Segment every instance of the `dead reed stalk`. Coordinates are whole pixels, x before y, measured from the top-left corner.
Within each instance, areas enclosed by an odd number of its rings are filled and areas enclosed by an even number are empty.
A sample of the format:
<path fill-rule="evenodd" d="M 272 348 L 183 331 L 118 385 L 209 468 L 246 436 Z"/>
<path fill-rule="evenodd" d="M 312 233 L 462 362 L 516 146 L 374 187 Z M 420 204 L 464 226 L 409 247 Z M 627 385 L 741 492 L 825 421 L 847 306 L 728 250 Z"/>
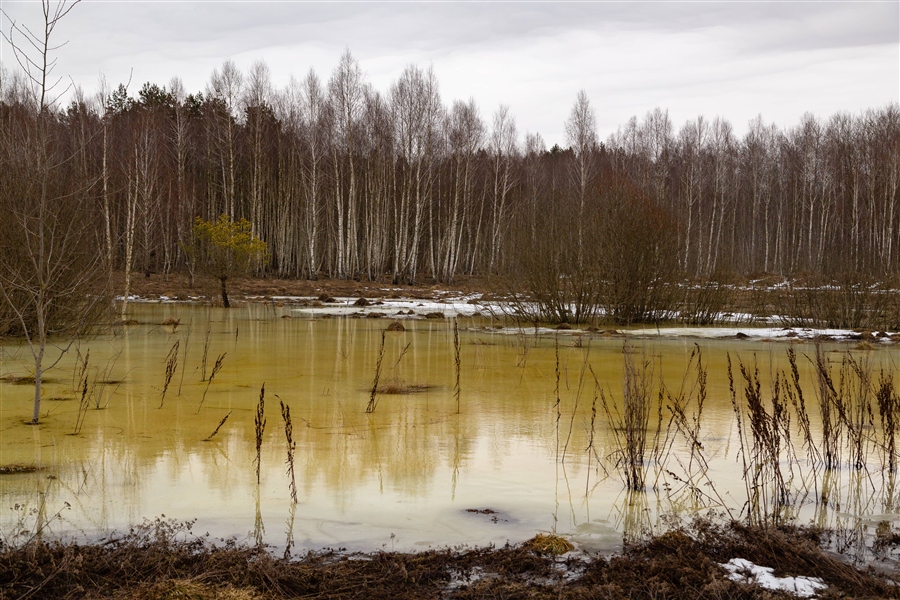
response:
<path fill-rule="evenodd" d="M 787 377 L 783 378 L 784 391 L 794 408 L 799 428 L 803 438 L 803 445 L 806 449 L 807 457 L 807 462 L 812 471 L 813 481 L 817 481 L 816 473 L 818 466 L 822 463 L 822 459 L 812 434 L 812 429 L 800 379 L 799 371 L 797 363 L 796 353 L 793 347 L 789 347 L 787 353 L 790 369 L 790 383 Z"/>
<path fill-rule="evenodd" d="M 707 394 L 707 373 L 699 346 L 695 346 L 690 357 L 678 391 L 674 393 L 660 378 L 660 401 L 658 411 L 657 431 L 651 451 L 651 459 L 658 465 L 656 486 L 662 471 L 682 486 L 674 489 L 666 485 L 667 496 L 671 499 L 686 491 L 695 506 L 712 507 L 723 510 L 733 519 L 731 510 L 716 488 L 715 482 L 710 475 L 710 464 L 705 453 L 701 433 L 702 416 Z M 686 463 L 676 454 L 675 458 L 682 470 L 682 476 L 677 475 L 666 467 L 671 456 L 675 437 L 674 432 L 680 434 L 688 445 L 689 453 Z M 662 439 L 662 406 L 665 401 L 671 414 Z"/>
<path fill-rule="evenodd" d="M 458 323 L 455 319 L 454 322 L 454 335 L 453 339 L 454 347 L 455 375 L 455 381 L 454 392 L 457 408 L 457 414 L 460 414 L 460 384 L 461 366 L 460 345 Z"/>
<path fill-rule="evenodd" d="M 900 410 L 900 399 L 894 389 L 892 373 L 881 370 L 879 382 L 876 392 L 876 398 L 882 430 L 883 440 L 882 444 L 886 460 L 883 466 L 893 475 L 897 469 L 896 433 L 898 424 L 897 417 Z"/>
<path fill-rule="evenodd" d="M 828 470 L 839 468 L 841 460 L 840 449 L 841 426 L 842 420 L 840 415 L 843 411 L 842 398 L 837 392 L 832 378 L 828 359 L 820 345 L 816 344 L 815 360 L 814 364 L 816 373 L 817 393 L 822 429 L 822 438 L 821 449 L 824 468 Z"/>
<path fill-rule="evenodd" d="M 229 411 L 221 420 L 212 433 L 208 437 L 203 440 L 204 442 L 209 441 L 217 434 L 230 416 L 233 411 Z"/>
<path fill-rule="evenodd" d="M 524 369 L 527 364 L 527 359 L 529 351 L 528 339 L 523 327 L 520 324 L 520 331 L 516 334 L 516 338 L 519 340 L 520 344 L 518 347 L 516 366 L 520 368 Z"/>
<path fill-rule="evenodd" d="M 588 444 L 585 450 L 587 454 L 586 483 L 585 492 L 586 499 L 590 489 L 589 485 L 591 464 L 592 455 L 596 453 L 594 446 L 594 441 L 596 428 L 597 406 L 597 401 L 599 398 L 601 388 L 591 366 L 587 366 L 594 380 L 594 393 L 591 406 L 591 417 L 588 435 Z M 598 463 L 600 462 L 598 457 Z"/>
<path fill-rule="evenodd" d="M 287 474 L 290 475 L 290 492 L 292 501 L 295 505 L 298 502 L 296 480 L 295 481 L 294 454 L 297 445 L 292 438 L 292 424 L 290 412 L 290 408 L 279 398 L 285 433 L 287 446 L 287 453 L 286 464 L 288 465 Z"/>
<path fill-rule="evenodd" d="M 255 440 L 256 456 L 255 460 L 256 468 L 257 483 L 259 486 L 261 479 L 261 449 L 264 431 L 266 424 L 266 420 L 264 412 L 264 382 L 261 387 L 255 420 Z"/>
<path fill-rule="evenodd" d="M 777 373 L 771 387 L 770 413 L 763 399 L 759 370 L 755 363 L 751 370 L 739 360 L 739 367 L 744 383 L 744 395 L 746 402 L 746 421 L 749 425 L 750 435 L 747 448 L 742 445 L 742 452 L 746 458 L 744 476 L 749 492 L 747 502 L 748 519 L 751 524 L 763 527 L 780 524 L 787 518 L 786 511 L 792 507 L 790 479 L 792 475 L 791 467 L 795 461 L 791 460 L 792 448 L 790 433 L 790 419 L 786 404 L 781 397 L 783 373 Z M 786 467 L 782 467 L 782 457 L 787 456 Z M 735 400 L 735 410 L 741 411 Z"/>
<path fill-rule="evenodd" d="M 873 385 L 873 371 L 869 356 L 858 358 L 854 357 L 850 352 L 846 352 L 843 361 L 841 391 L 848 396 L 843 403 L 845 408 L 844 415 L 848 435 L 850 439 L 850 461 L 856 470 L 867 470 L 868 456 L 872 443 L 871 433 L 875 430 L 874 415 L 871 403 Z"/>
<path fill-rule="evenodd" d="M 561 376 L 560 365 L 559 342 L 559 334 L 555 334 L 555 402 L 554 407 L 556 411 L 555 427 L 556 429 L 556 461 L 559 462 L 560 452 L 559 427 L 561 416 L 561 408 L 560 385 Z"/>
<path fill-rule="evenodd" d="M 185 358 L 182 362 L 182 370 L 177 394 L 180 398 L 187 362 L 187 356 L 189 348 L 189 343 L 192 331 L 193 317 L 192 317 L 187 328 L 186 333 L 184 338 L 185 342 L 184 349 L 184 356 Z"/>
<path fill-rule="evenodd" d="M 81 363 L 81 368 L 78 377 L 78 391 L 80 391 L 80 395 L 78 411 L 74 428 L 73 435 L 78 435 L 81 430 L 89 404 L 90 398 L 88 392 L 89 389 L 88 384 L 89 375 L 88 370 L 90 350 L 89 349 Z M 78 355 L 80 359 L 80 351 Z"/>
<path fill-rule="evenodd" d="M 90 385 L 90 390 L 88 395 L 92 400 L 95 409 L 99 410 L 107 406 L 112 395 L 122 382 L 112 380 L 112 372 L 124 349 L 120 349 L 107 361 L 103 369 L 95 372 L 93 381 Z M 106 403 L 103 403 L 104 391 L 106 386 L 113 383 L 117 385 L 107 397 Z M 98 386 L 100 389 L 98 393 Z"/>
<path fill-rule="evenodd" d="M 586 373 L 589 366 L 590 346 L 590 340 L 584 349 L 582 366 L 579 377 L 579 381 L 573 406 L 569 425 L 569 429 L 562 452 L 561 462 L 565 461 L 567 450 L 572 434 L 574 427 L 574 422 L 578 409 L 580 398 L 583 388 Z"/>
<path fill-rule="evenodd" d="M 649 361 L 643 359 L 639 365 L 635 364 L 632 350 L 627 345 L 623 350 L 624 370 L 623 393 L 623 412 L 619 413 L 618 409 L 609 402 L 600 388 L 600 398 L 609 423 L 613 430 L 617 449 L 614 454 L 618 456 L 616 464 L 624 476 L 627 489 L 631 491 L 642 491 L 645 486 L 645 476 L 644 467 L 650 414 L 652 402 L 651 398 L 653 371 Z"/>
<path fill-rule="evenodd" d="M 201 381 L 206 381 L 207 360 L 210 341 L 211 331 L 211 323 L 207 322 L 207 328 L 204 342 L 202 359 L 201 364 Z"/>
<path fill-rule="evenodd" d="M 176 340 L 169 352 L 166 359 L 166 367 L 164 383 L 161 393 L 161 398 L 159 408 L 161 409 L 163 406 L 167 390 L 174 375 L 177 369 L 178 361 L 178 355 L 180 344 L 180 340 Z"/>
<path fill-rule="evenodd" d="M 370 398 L 366 408 L 365 412 L 370 414 L 375 411 L 377 404 L 376 394 L 381 373 L 382 364 L 385 352 L 385 340 L 386 332 L 382 330 L 381 337 L 381 342 L 378 356 L 376 364 L 375 374 L 371 391 Z"/>
<path fill-rule="evenodd" d="M 205 400 L 208 390 L 216 375 L 220 371 L 223 366 L 223 362 L 225 357 L 227 353 L 222 353 L 217 359 L 210 374 L 210 376 L 208 380 L 197 412 L 199 412 Z"/>

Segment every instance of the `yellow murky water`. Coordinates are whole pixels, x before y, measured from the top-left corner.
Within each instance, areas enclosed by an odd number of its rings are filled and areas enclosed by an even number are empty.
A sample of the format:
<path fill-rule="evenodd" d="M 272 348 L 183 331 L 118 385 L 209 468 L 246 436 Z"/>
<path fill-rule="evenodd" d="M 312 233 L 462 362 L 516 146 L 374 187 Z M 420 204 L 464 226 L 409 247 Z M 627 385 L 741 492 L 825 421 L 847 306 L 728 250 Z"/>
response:
<path fill-rule="evenodd" d="M 379 383 L 415 393 L 376 395 L 376 409 L 366 413 L 386 319 L 309 318 L 309 312 L 252 304 L 229 310 L 195 306 L 145 304 L 130 308 L 139 325 L 83 342 L 46 375 L 41 426 L 28 426 L 34 386 L 0 381 L 0 465 L 38 466 L 37 472 L 0 475 L 0 531 L 7 538 L 43 525 L 55 535 L 95 538 L 157 516 L 197 521 L 194 531 L 293 548 L 414 549 L 432 546 L 518 542 L 545 530 L 568 534 L 587 547 L 612 548 L 621 543 L 623 532 L 651 527 L 659 514 L 677 510 L 686 515 L 711 504 L 740 516 L 747 498 L 725 358 L 758 364 L 765 396 L 773 372 L 786 368 L 786 342 L 698 341 L 709 377 L 699 439 L 708 469 L 701 473 L 664 407 L 659 446 L 671 448 L 663 458 L 648 456 L 647 494 L 628 494 L 616 463 L 615 425 L 606 416 L 594 377 L 613 411 L 621 411 L 624 366 L 622 338 L 561 334 L 559 338 L 493 330 L 470 318 L 460 318 L 460 392 L 457 412 L 453 320 L 408 320 L 405 332 L 387 332 Z M 696 413 L 696 374 L 688 369 L 695 341 L 661 337 L 629 341 L 635 365 L 648 364 L 648 379 L 695 398 L 687 406 L 688 417 Z M 2 346 L 0 376 L 28 376 L 29 353 L 25 346 Z M 894 519 L 893 494 L 880 485 L 858 512 L 871 519 Z M 797 344 L 812 422 L 817 420 L 811 370 L 812 344 Z M 262 442 L 259 485 L 256 476 L 255 415 L 263 383 L 266 423 Z M 297 503 L 292 502 L 288 447 L 280 403 L 290 408 Z M 797 512 L 801 519 L 823 518 L 816 483 L 807 485 L 811 492 Z M 81 391 L 74 391 L 82 361 L 89 351 L 87 409 L 79 411 Z M 878 365 L 899 364 L 897 352 L 887 345 L 867 354 Z M 167 358 L 176 342 L 178 363 L 166 388 Z M 649 448 L 656 430 L 658 386 L 654 384 Z M 873 452 L 867 477 L 882 482 L 879 461 Z M 829 514 L 840 515 L 854 504 L 847 500 Z M 169 317 L 181 320 L 178 328 L 161 324 Z M 222 368 L 208 380 L 220 355 Z"/>

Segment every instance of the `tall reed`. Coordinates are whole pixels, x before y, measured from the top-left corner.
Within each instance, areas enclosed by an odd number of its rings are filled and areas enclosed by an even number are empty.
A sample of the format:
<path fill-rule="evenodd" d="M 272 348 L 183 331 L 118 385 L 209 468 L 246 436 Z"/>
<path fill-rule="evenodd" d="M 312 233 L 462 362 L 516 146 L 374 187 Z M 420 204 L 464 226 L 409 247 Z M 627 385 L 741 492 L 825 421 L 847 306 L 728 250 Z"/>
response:
<path fill-rule="evenodd" d="M 80 392 L 78 411 L 74 428 L 73 435 L 78 435 L 82 428 L 90 400 L 89 395 L 89 382 L 88 384 L 89 374 L 88 370 L 90 351 L 89 348 L 82 362 L 78 377 L 77 391 Z M 77 356 L 80 358 L 80 351 Z"/>
<path fill-rule="evenodd" d="M 555 426 L 556 436 L 556 461 L 558 462 L 560 458 L 560 434 L 561 406 L 560 385 L 561 377 L 559 343 L 559 334 L 555 334 L 555 401 L 554 408 L 556 412 Z"/>
<path fill-rule="evenodd" d="M 203 440 L 204 442 L 209 441 L 217 434 L 228 419 L 233 411 L 229 411 L 221 420 L 213 431 L 209 436 Z"/>
<path fill-rule="evenodd" d="M 786 404 L 781 395 L 783 388 L 781 372 L 777 373 L 771 387 L 771 397 L 768 403 L 763 400 L 762 389 L 758 366 L 748 367 L 739 359 L 738 364 L 743 381 L 745 410 L 738 401 L 735 392 L 729 355 L 729 377 L 732 393 L 732 404 L 739 427 L 744 470 L 744 479 L 747 492 L 747 514 L 749 523 L 759 526 L 778 524 L 790 517 L 789 511 L 794 507 L 791 500 L 791 466 L 796 462 L 790 459 L 793 451 L 790 433 L 790 419 Z M 781 464 L 785 453 L 788 458 L 786 465 Z M 766 403 L 771 407 L 771 412 L 767 410 Z M 744 422 L 749 431 L 743 427 Z"/>
<path fill-rule="evenodd" d="M 650 451 L 651 460 L 657 465 L 655 488 L 662 477 L 669 502 L 680 504 L 685 501 L 684 494 L 691 506 L 723 510 L 733 519 L 731 509 L 716 487 L 716 483 L 710 473 L 710 463 L 706 455 L 701 433 L 703 413 L 707 397 L 707 373 L 700 348 L 695 344 L 677 392 L 660 378 L 660 400 L 657 413 L 657 429 Z M 673 448 L 679 433 L 689 449 L 687 461 L 683 461 L 678 455 L 674 455 L 675 460 L 681 468 L 681 476 L 669 469 L 668 462 L 673 456 Z M 663 406 L 664 402 L 670 413 L 667 425 L 663 428 Z M 677 485 L 671 486 L 668 477 Z"/>
<path fill-rule="evenodd" d="M 161 409 L 163 406 L 167 390 L 174 375 L 177 370 L 178 360 L 178 355 L 180 344 L 180 340 L 176 340 L 169 352 L 166 359 L 166 366 L 164 384 L 162 388 L 159 408 Z"/>
<path fill-rule="evenodd" d="M 201 381 L 206 381 L 207 361 L 210 342 L 211 332 L 211 324 L 212 323 L 208 322 L 204 341 L 202 358 L 201 363 Z"/>
<path fill-rule="evenodd" d="M 900 411 L 900 399 L 894 389 L 892 373 L 881 370 L 878 386 L 876 392 L 876 398 L 882 430 L 883 446 L 886 462 L 883 466 L 891 475 L 897 471 L 897 458 L 896 437 L 898 422 L 898 411 Z"/>
<path fill-rule="evenodd" d="M 290 475 L 290 492 L 292 501 L 295 505 L 298 501 L 294 465 L 294 453 L 296 448 L 296 444 L 292 438 L 292 422 L 290 412 L 290 408 L 279 398 L 281 413 L 283 420 L 287 446 L 287 453 L 286 464 L 288 465 L 287 474 Z"/>
<path fill-rule="evenodd" d="M 600 389 L 600 397 L 606 416 L 613 429 L 616 446 L 617 466 L 624 476 L 627 489 L 634 491 L 645 490 L 645 473 L 644 468 L 652 401 L 653 370 L 649 361 L 643 359 L 639 365 L 635 363 L 633 350 L 627 346 L 623 350 L 624 371 L 623 386 L 623 410 L 621 414 Z"/>
<path fill-rule="evenodd" d="M 190 319 L 184 338 L 185 343 L 184 346 L 184 356 L 185 358 L 182 363 L 181 375 L 177 394 L 180 398 L 184 379 L 185 371 L 187 363 L 187 357 L 189 348 L 189 344 L 192 331 L 193 318 Z"/>
<path fill-rule="evenodd" d="M 847 352 L 844 357 L 842 368 L 842 380 L 841 391 L 849 397 L 843 404 L 845 408 L 844 415 L 848 435 L 850 439 L 850 461 L 855 470 L 867 470 L 868 457 L 873 441 L 871 435 L 875 428 L 874 415 L 872 407 L 873 375 L 872 365 L 868 356 L 858 358 Z"/>
<path fill-rule="evenodd" d="M 821 441 L 821 452 L 824 468 L 829 470 L 839 468 L 841 460 L 840 445 L 841 430 L 842 426 L 843 399 L 835 387 L 831 373 L 828 359 L 820 344 L 816 344 L 814 364 L 815 368 L 817 397 L 819 406 L 822 430 Z"/>
<path fill-rule="evenodd" d="M 266 424 L 266 420 L 264 412 L 264 397 L 265 393 L 264 388 L 264 382 L 261 387 L 256 413 L 255 422 L 255 440 L 256 456 L 255 461 L 256 469 L 257 483 L 259 486 L 261 479 L 261 450 L 264 432 Z"/>
<path fill-rule="evenodd" d="M 589 366 L 590 346 L 590 342 L 585 346 L 577 346 L 584 349 L 582 366 L 580 372 L 578 385 L 570 419 L 568 433 L 562 451 L 561 462 L 565 461 L 567 451 L 574 427 L 574 421 L 578 410 L 581 394 L 583 390 L 586 372 Z M 582 339 L 578 338 L 579 342 Z"/>
<path fill-rule="evenodd" d="M 793 407 L 797 417 L 797 421 L 803 440 L 803 445 L 806 449 L 807 463 L 812 471 L 813 481 L 817 481 L 816 471 L 822 463 L 822 457 L 813 437 L 812 428 L 801 383 L 795 348 L 791 347 L 786 351 L 790 368 L 790 378 L 782 378 L 784 392 Z"/>
<path fill-rule="evenodd" d="M 460 412 L 460 386 L 461 366 L 460 345 L 458 321 L 454 320 L 454 334 L 453 339 L 454 349 L 455 375 L 454 396 L 456 401 L 457 411 L 458 415 Z"/>
<path fill-rule="evenodd" d="M 589 484 L 590 479 L 591 461 L 592 457 L 596 452 L 594 444 L 596 428 L 597 406 L 597 400 L 599 399 L 600 387 L 592 368 L 588 365 L 590 371 L 595 383 L 594 389 L 594 393 L 591 406 L 591 416 L 588 434 L 588 444 L 585 450 L 587 454 L 585 497 L 587 497 L 590 489 Z"/>
<path fill-rule="evenodd" d="M 365 410 L 366 413 L 372 413 L 376 410 L 377 402 L 376 395 L 381 374 L 382 365 L 385 352 L 385 343 L 386 331 L 383 330 L 381 334 L 381 340 L 379 352 L 376 364 L 375 374 L 372 387 L 369 401 Z"/>
<path fill-rule="evenodd" d="M 204 390 L 202 398 L 197 410 L 198 414 L 205 400 L 208 390 L 212 383 L 217 373 L 222 369 L 223 365 L 224 359 L 227 353 L 222 353 L 217 359 L 215 363 L 208 379 L 207 380 L 207 384 Z"/>

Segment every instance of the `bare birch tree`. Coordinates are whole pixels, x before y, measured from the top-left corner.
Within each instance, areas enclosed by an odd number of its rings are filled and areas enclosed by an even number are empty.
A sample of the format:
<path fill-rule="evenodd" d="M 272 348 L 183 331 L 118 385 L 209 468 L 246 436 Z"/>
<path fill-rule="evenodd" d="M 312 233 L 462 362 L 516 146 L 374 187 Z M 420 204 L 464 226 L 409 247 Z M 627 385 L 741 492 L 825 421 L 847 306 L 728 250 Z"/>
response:
<path fill-rule="evenodd" d="M 102 254 L 96 252 L 97 240 L 93 207 L 89 201 L 93 182 L 78 178 L 71 159 L 56 142 L 55 119 L 51 109 L 60 93 L 53 72 L 56 60 L 52 54 L 62 46 L 50 44 L 55 29 L 78 2 L 42 0 L 43 23 L 40 29 L 13 22 L 4 37 L 13 47 L 15 57 L 28 79 L 32 101 L 31 111 L 8 140 L 3 157 L 5 164 L 0 166 L 0 204 L 6 209 L 0 236 L 0 296 L 13 312 L 30 349 L 34 362 L 35 390 L 31 424 L 39 424 L 43 374 L 58 363 L 77 335 L 84 333 L 95 323 L 100 311 L 106 308 L 106 291 L 109 282 L 104 276 Z M 55 347 L 57 354 L 48 365 L 45 361 L 51 337 L 62 332 L 73 336 L 62 347 Z"/>
<path fill-rule="evenodd" d="M 578 210 L 575 216 L 576 224 L 579 263 L 583 262 L 584 252 L 584 224 L 585 210 L 589 188 L 596 174 L 595 164 L 592 160 L 592 152 L 597 143 L 596 124 L 596 116 L 585 91 L 581 90 L 578 94 L 568 119 L 565 124 L 566 141 L 574 152 L 575 161 L 572 168 L 572 175 L 576 190 Z"/>

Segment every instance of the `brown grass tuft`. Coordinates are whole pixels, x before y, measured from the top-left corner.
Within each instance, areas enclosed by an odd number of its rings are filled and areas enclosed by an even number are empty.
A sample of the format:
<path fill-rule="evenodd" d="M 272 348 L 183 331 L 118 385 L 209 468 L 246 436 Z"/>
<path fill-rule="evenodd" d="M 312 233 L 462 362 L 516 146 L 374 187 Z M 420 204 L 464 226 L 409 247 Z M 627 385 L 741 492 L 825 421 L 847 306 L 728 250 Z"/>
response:
<path fill-rule="evenodd" d="M 545 554 L 560 555 L 574 550 L 574 545 L 563 537 L 552 533 L 548 534 L 539 534 L 524 543 L 524 547 L 540 554 Z"/>

